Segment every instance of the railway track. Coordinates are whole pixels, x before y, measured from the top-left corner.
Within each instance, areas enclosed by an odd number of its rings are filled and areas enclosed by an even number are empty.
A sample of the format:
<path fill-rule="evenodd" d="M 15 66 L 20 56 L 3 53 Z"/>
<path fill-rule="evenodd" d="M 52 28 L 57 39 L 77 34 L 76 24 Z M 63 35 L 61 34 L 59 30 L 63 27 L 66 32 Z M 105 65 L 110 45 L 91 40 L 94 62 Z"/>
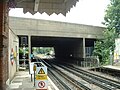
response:
<path fill-rule="evenodd" d="M 72 78 L 68 75 L 62 72 L 58 69 L 54 67 L 56 70 L 56 72 L 64 78 L 73 85 L 78 89 L 76 90 L 92 90 L 90 88 L 79 82 L 73 78 Z M 65 89 L 68 90 L 74 90 L 72 89 Z M 58 76 L 58 78 L 59 78 L 59 77 Z"/>
<path fill-rule="evenodd" d="M 53 81 L 57 83 L 57 87 L 61 90 L 71 90 L 59 77 L 50 69 L 48 69 L 48 74 L 49 76 Z"/>
<path fill-rule="evenodd" d="M 90 83 L 92 83 L 106 90 L 115 90 L 120 89 L 120 82 L 115 81 L 101 76 L 91 73 L 81 69 L 69 66 L 66 67 L 61 65 L 56 65 L 59 66 L 64 69 L 78 76 L 79 77 L 83 78 L 85 80 Z"/>
<path fill-rule="evenodd" d="M 74 71 L 75 69 L 76 71 L 81 73 L 82 72 L 82 73 L 86 72 L 89 77 L 92 77 L 102 82 L 107 83 L 110 85 L 112 85 L 117 88 L 120 89 L 120 82 L 118 81 L 113 80 L 99 75 L 92 73 L 91 72 L 80 69 L 81 68 L 74 67 Z M 81 70 L 81 72 L 79 71 Z M 71 66 L 71 68 L 72 68 L 72 67 Z"/>
<path fill-rule="evenodd" d="M 73 90 L 73 88 L 68 87 L 71 85 L 68 85 L 68 84 L 69 83 L 73 85 L 76 89 L 74 90 L 91 90 L 91 89 L 82 83 L 79 82 L 73 78 L 72 78 L 67 74 L 66 74 L 57 68 L 54 67 L 54 66 L 47 63 L 43 61 L 48 67 L 48 72 L 51 73 L 51 74 L 54 78 L 55 79 L 61 83 L 63 88 L 65 88 L 62 90 Z M 61 77 L 65 79 L 66 80 L 67 80 L 68 83 L 66 83 L 65 80 L 63 83 L 63 79 L 62 81 Z M 58 74 L 58 75 L 57 76 L 57 74 Z M 60 76 L 59 77 L 59 75 L 60 75 Z"/>
<path fill-rule="evenodd" d="M 74 90 L 70 88 L 69 88 L 67 84 L 60 79 L 59 81 L 59 78 L 61 77 L 56 76 L 56 75 L 55 72 L 56 72 L 57 73 L 65 79 L 79 89 L 76 90 L 91 90 L 91 89 L 87 87 L 89 86 L 86 86 L 82 83 L 81 83 L 73 78 L 72 78 L 67 74 L 63 72 L 57 68 L 56 69 L 56 65 L 58 68 L 58 66 L 63 69 L 69 72 L 70 73 L 72 73 L 80 78 L 81 78 L 86 81 L 100 87 L 101 88 L 105 90 L 120 90 L 120 82 L 109 79 L 95 74 L 84 70 L 70 65 L 65 64 L 65 65 L 62 63 L 57 64 L 52 62 L 52 65 L 51 63 L 49 64 L 45 62 L 43 63 L 47 64 L 48 68 L 48 71 L 52 74 L 50 75 L 55 75 L 52 77 L 54 77 L 61 83 L 64 88 L 66 88 L 66 90 Z M 55 71 L 54 73 L 53 71 L 54 71 Z"/>

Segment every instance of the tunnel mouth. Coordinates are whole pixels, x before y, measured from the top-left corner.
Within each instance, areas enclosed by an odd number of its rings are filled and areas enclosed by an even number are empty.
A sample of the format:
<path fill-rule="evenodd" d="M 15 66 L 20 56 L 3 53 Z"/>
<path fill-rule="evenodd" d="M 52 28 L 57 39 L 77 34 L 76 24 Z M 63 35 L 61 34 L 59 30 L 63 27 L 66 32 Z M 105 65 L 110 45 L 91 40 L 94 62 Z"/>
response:
<path fill-rule="evenodd" d="M 77 49 L 78 49 L 82 51 L 82 46 L 83 48 L 82 43 L 82 38 L 67 37 L 57 37 L 43 36 L 31 36 L 31 47 L 52 47 L 54 48 L 55 58 L 72 58 L 77 57 L 77 56 L 79 52 Z M 82 54 L 80 53 L 79 57 L 80 55 L 82 58 Z"/>
<path fill-rule="evenodd" d="M 82 58 L 88 57 L 92 55 L 94 44 L 95 39 L 90 39 L 84 38 L 86 39 L 81 38 L 69 37 L 57 37 L 53 36 L 55 37 L 51 36 L 31 36 L 31 47 L 52 47 L 54 48 L 55 58 L 79 58 L 81 59 Z"/>
<path fill-rule="evenodd" d="M 30 48 L 29 48 L 31 52 L 29 55 L 33 54 L 34 56 L 38 55 L 39 56 L 43 59 L 49 59 L 54 58 L 56 60 L 65 61 L 69 62 L 73 61 L 76 62 L 74 61 L 80 62 L 85 60 L 87 56 L 88 59 L 90 55 L 91 57 L 94 47 L 94 42 L 97 40 L 93 39 L 84 38 L 68 37 L 60 37 L 46 36 L 21 36 L 19 37 L 20 39 L 20 43 L 24 43 L 25 40 L 25 42 L 26 46 L 25 46 L 27 49 L 30 44 Z M 50 52 L 49 53 L 47 52 L 43 53 L 34 51 L 36 49 L 42 49 L 40 50 L 49 49 L 47 48 L 51 49 L 54 54 L 49 56 Z M 24 39 L 23 38 L 20 37 L 24 37 Z M 19 44 L 22 45 L 24 44 Z M 29 37 L 29 39 L 27 38 Z M 23 41 L 21 40 L 23 39 Z"/>

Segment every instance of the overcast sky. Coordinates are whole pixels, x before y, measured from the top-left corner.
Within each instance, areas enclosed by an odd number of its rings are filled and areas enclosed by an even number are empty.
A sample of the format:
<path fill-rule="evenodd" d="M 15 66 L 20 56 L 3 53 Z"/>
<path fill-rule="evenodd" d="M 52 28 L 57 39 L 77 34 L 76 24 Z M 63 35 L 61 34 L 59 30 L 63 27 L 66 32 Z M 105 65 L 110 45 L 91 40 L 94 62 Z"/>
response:
<path fill-rule="evenodd" d="M 50 20 L 58 21 L 67 22 L 73 23 L 84 24 L 98 26 L 104 26 L 100 23 L 104 21 L 105 10 L 106 10 L 108 3 L 109 5 L 110 0 L 79 0 L 79 2 L 77 2 L 76 6 L 71 9 L 69 13 L 68 12 L 66 16 L 64 16 L 61 14 L 58 15 L 54 14 L 53 14 L 50 16 L 45 13 L 41 14 L 37 13 L 34 15 L 33 15 L 29 13 L 23 14 L 23 13 L 22 9 L 11 9 L 9 13 L 10 16 L 22 17 L 31 18 L 41 19 Z"/>

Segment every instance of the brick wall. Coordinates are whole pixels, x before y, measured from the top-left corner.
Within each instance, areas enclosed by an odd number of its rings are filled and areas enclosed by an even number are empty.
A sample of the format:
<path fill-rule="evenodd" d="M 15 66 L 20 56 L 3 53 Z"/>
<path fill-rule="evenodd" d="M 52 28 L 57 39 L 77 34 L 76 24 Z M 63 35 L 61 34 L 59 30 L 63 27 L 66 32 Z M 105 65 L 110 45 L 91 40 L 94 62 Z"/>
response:
<path fill-rule="evenodd" d="M 8 10 L 7 5 L 5 1 L 6 0 L 0 0 L 0 90 L 6 90 L 6 82 L 8 78 L 8 30 L 9 32 L 8 25 Z"/>

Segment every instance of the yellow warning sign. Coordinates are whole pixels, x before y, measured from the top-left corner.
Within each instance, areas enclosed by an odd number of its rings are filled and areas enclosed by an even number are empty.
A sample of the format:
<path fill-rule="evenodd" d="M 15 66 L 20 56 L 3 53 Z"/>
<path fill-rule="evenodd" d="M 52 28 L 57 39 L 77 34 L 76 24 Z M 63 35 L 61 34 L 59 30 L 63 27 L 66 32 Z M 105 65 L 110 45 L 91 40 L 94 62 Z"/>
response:
<path fill-rule="evenodd" d="M 36 80 L 47 80 L 47 75 L 36 75 Z"/>
<path fill-rule="evenodd" d="M 44 70 L 42 69 L 44 68 L 41 68 L 38 73 L 39 74 L 45 74 Z"/>

